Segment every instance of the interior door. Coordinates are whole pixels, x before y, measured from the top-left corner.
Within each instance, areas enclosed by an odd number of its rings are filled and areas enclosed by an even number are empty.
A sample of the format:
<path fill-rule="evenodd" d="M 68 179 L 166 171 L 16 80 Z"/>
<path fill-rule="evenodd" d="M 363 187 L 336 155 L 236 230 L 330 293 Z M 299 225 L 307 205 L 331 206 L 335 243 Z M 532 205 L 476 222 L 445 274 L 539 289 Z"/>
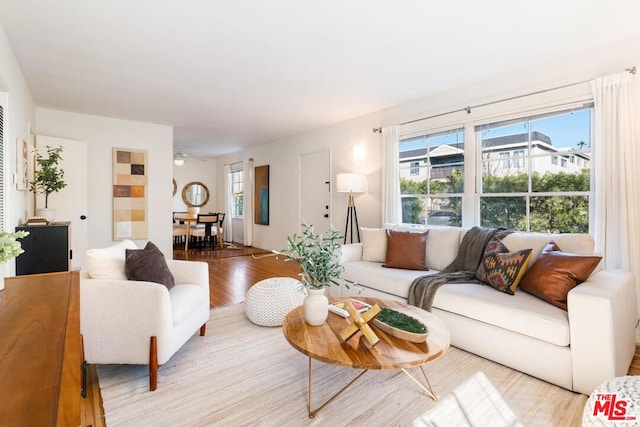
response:
<path fill-rule="evenodd" d="M 331 184 L 330 180 L 331 174 L 331 153 L 329 149 L 322 151 L 299 156 L 299 223 L 313 225 L 315 233 L 321 233 L 326 232 L 330 229 L 331 219 Z"/>
<path fill-rule="evenodd" d="M 86 268 L 84 260 L 88 245 L 87 192 L 87 147 L 85 142 L 41 135 L 36 136 L 36 150 L 46 156 L 46 146 L 54 147 L 59 146 L 63 147 L 60 166 L 64 173 L 64 179 L 67 185 L 65 188 L 49 196 L 49 207 L 56 209 L 56 221 L 71 221 L 70 233 L 72 256 L 71 265 L 73 269 Z M 44 195 L 38 194 L 36 200 L 36 207 L 44 207 Z"/>

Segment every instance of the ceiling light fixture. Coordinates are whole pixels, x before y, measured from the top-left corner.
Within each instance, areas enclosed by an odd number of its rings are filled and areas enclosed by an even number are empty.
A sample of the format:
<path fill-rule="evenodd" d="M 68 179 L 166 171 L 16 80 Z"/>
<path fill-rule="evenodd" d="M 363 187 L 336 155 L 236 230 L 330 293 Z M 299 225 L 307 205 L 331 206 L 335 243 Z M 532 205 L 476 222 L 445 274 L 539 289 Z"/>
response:
<path fill-rule="evenodd" d="M 183 158 L 178 156 L 174 156 L 174 164 L 177 166 L 182 166 L 184 164 L 184 160 Z"/>

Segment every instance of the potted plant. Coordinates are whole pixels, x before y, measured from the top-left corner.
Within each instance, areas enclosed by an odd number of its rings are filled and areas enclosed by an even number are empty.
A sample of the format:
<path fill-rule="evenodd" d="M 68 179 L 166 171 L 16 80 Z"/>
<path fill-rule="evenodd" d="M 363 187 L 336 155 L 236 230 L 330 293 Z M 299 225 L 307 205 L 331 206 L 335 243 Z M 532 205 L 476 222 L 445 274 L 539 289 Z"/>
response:
<path fill-rule="evenodd" d="M 64 180 L 64 171 L 59 167 L 59 163 L 62 159 L 61 154 L 64 148 L 60 146 L 56 147 L 46 146 L 47 157 L 36 151 L 36 162 L 37 166 L 34 175 L 34 179 L 29 186 L 29 190 L 35 193 L 44 194 L 45 200 L 45 207 L 36 209 L 36 215 L 46 217 L 51 223 L 55 218 L 55 209 L 48 209 L 48 198 L 50 194 L 59 191 L 67 186 Z"/>
<path fill-rule="evenodd" d="M 328 301 L 324 294 L 325 288 L 334 285 L 348 284 L 341 278 L 344 268 L 339 262 L 340 252 L 340 242 L 343 238 L 341 233 L 333 229 L 325 234 L 315 234 L 312 226 L 304 224 L 301 236 L 296 234 L 287 237 L 288 248 L 277 253 L 287 256 L 287 261 L 292 261 L 298 263 L 302 269 L 300 275 L 302 284 L 306 289 L 308 294 L 304 301 L 305 320 L 311 325 L 316 326 L 321 325 L 325 322 L 328 315 Z"/>
<path fill-rule="evenodd" d="M 0 231 L 0 264 L 3 264 L 16 257 L 24 252 L 20 242 L 16 239 L 21 239 L 29 234 L 29 231 L 19 230 L 21 231 L 14 232 Z M 4 289 L 4 277 L 0 282 L 0 290 Z"/>

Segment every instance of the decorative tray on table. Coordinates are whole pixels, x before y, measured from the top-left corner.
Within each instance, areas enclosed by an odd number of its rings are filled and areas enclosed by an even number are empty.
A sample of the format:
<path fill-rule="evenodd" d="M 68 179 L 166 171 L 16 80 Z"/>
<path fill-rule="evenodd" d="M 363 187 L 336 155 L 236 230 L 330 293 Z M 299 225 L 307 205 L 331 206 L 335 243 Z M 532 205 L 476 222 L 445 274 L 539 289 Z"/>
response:
<path fill-rule="evenodd" d="M 429 333 L 428 328 L 420 321 L 408 315 L 386 307 L 383 307 L 380 314 L 373 320 L 373 325 L 384 332 L 397 338 L 416 343 L 421 343 L 426 341 Z"/>

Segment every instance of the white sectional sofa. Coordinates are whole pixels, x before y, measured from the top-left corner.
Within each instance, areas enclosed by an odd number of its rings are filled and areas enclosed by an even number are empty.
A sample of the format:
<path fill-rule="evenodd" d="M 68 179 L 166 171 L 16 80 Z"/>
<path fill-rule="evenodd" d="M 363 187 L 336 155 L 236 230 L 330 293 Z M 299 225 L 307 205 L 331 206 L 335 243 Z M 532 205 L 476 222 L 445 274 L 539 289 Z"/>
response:
<path fill-rule="evenodd" d="M 568 311 L 563 310 L 519 289 L 512 295 L 500 292 L 493 288 L 475 283 L 463 284 L 446 284 L 438 290 L 433 301 L 432 313 L 442 319 L 450 328 L 452 345 L 570 390 L 589 395 L 600 383 L 617 376 L 626 375 L 635 351 L 635 327 L 637 316 L 634 278 L 630 272 L 599 268 L 587 280 L 571 290 L 568 295 Z M 454 261 L 466 229 L 454 227 L 425 227 L 418 230 L 429 230 L 426 246 L 426 266 L 430 271 L 408 270 L 382 267 L 382 263 L 363 260 L 363 245 L 371 244 L 363 235 L 363 243 L 344 245 L 342 249 L 342 264 L 345 269 L 343 278 L 358 285 L 331 289 L 331 296 L 360 295 L 406 301 L 411 283 L 417 277 L 438 272 Z M 551 235 L 516 232 L 504 237 L 503 242 L 510 251 L 532 248 L 531 267 L 545 245 L 553 239 L 564 252 L 586 255 L 594 254 L 594 242 L 591 236 L 584 234 L 565 234 Z M 381 248 L 364 248 L 368 253 Z"/>

